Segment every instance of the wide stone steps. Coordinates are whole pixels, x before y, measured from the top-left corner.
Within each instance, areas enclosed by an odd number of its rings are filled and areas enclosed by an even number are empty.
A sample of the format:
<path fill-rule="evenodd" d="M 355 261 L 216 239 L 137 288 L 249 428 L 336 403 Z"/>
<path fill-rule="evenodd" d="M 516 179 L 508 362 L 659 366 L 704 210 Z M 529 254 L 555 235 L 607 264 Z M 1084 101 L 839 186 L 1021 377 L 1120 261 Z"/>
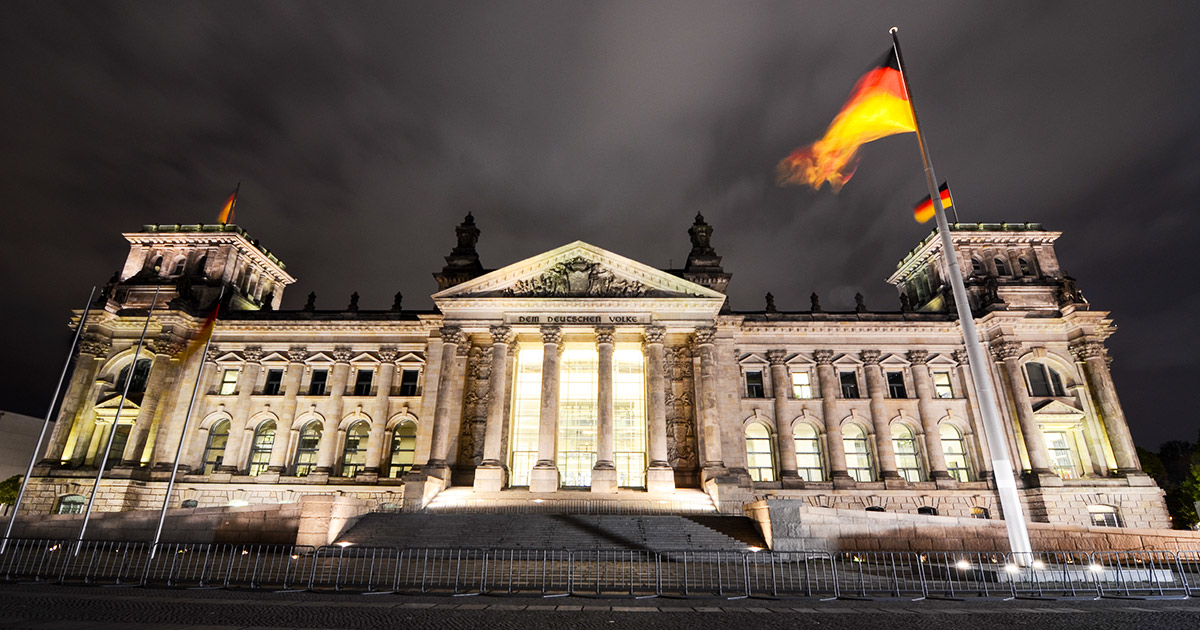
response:
<path fill-rule="evenodd" d="M 766 546 L 752 521 L 745 517 L 710 515 L 625 515 L 440 513 L 427 511 L 415 513 L 374 513 L 365 515 L 338 538 L 338 542 L 347 542 L 362 546 L 388 546 L 414 548 L 526 548 L 549 549 L 734 550 Z"/>

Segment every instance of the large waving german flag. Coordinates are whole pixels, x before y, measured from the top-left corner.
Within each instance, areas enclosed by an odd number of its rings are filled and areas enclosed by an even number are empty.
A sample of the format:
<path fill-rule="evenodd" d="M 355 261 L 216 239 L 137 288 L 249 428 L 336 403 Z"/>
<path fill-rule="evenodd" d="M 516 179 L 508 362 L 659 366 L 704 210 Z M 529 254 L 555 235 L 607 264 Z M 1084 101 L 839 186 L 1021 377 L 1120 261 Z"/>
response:
<path fill-rule="evenodd" d="M 796 150 L 777 166 L 778 181 L 781 185 L 805 184 L 817 189 L 826 182 L 837 192 L 853 175 L 858 162 L 858 150 L 861 145 L 891 135 L 915 131 L 915 122 L 895 51 L 891 49 L 878 64 L 859 79 L 849 99 L 835 118 L 822 138 L 814 143 Z"/>

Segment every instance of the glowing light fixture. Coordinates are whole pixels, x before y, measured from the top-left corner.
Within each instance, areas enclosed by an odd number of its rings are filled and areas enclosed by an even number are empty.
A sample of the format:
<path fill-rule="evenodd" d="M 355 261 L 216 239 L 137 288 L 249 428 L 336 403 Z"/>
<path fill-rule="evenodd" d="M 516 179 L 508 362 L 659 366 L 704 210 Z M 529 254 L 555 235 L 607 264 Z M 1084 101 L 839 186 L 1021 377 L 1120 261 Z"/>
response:
<path fill-rule="evenodd" d="M 967 570 L 971 568 L 971 564 L 967 560 L 963 559 L 956 562 L 956 567 L 960 570 Z"/>

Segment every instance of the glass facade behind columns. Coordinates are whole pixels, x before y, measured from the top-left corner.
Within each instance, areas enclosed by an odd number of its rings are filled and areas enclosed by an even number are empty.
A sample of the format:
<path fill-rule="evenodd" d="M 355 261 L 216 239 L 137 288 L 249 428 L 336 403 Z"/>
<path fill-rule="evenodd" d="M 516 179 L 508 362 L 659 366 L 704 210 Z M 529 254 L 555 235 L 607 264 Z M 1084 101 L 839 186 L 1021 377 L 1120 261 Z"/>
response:
<path fill-rule="evenodd" d="M 560 485 L 564 487 L 590 487 L 592 468 L 595 464 L 597 444 L 598 378 L 598 353 L 594 344 L 566 344 L 561 357 L 560 372 L 559 426 L 557 446 L 557 463 L 560 475 Z"/>
<path fill-rule="evenodd" d="M 644 488 L 646 484 L 647 457 L 646 452 L 646 383 L 643 353 L 640 344 L 633 343 L 627 344 L 617 344 L 614 350 L 613 407 L 615 462 L 618 473 L 618 485 L 622 487 Z"/>
<path fill-rule="evenodd" d="M 523 344 L 518 353 L 513 391 L 512 434 L 510 442 L 511 455 L 510 470 L 510 485 L 517 487 L 529 487 L 531 471 L 537 460 L 538 432 L 540 408 L 540 397 L 543 350 L 540 344 L 527 347 Z"/>

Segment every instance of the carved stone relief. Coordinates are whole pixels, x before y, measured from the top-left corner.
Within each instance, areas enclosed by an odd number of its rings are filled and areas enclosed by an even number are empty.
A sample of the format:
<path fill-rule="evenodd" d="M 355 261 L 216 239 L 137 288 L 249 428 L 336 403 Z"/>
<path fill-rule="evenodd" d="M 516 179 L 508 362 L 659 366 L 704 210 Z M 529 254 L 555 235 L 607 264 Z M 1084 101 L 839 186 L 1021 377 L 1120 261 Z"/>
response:
<path fill-rule="evenodd" d="M 619 278 L 598 263 L 590 261 L 582 257 L 577 257 L 572 259 L 556 264 L 536 278 L 520 281 L 502 292 L 505 295 L 527 297 L 566 297 L 589 296 L 622 297 L 643 297 L 661 293 L 639 282 Z"/>
<path fill-rule="evenodd" d="M 676 470 L 694 469 L 698 467 L 697 447 L 694 416 L 693 412 L 694 406 L 692 356 L 690 349 L 686 344 L 681 346 L 668 346 L 664 348 L 664 369 L 666 380 L 666 407 L 668 462 Z"/>
<path fill-rule="evenodd" d="M 471 465 L 476 466 L 483 460 L 483 449 L 489 393 L 489 382 L 491 371 L 491 352 L 483 347 L 471 345 L 467 357 L 466 382 L 464 388 L 462 425 L 459 442 L 458 461 L 460 465 Z M 466 346 L 460 345 L 460 349 Z"/>

